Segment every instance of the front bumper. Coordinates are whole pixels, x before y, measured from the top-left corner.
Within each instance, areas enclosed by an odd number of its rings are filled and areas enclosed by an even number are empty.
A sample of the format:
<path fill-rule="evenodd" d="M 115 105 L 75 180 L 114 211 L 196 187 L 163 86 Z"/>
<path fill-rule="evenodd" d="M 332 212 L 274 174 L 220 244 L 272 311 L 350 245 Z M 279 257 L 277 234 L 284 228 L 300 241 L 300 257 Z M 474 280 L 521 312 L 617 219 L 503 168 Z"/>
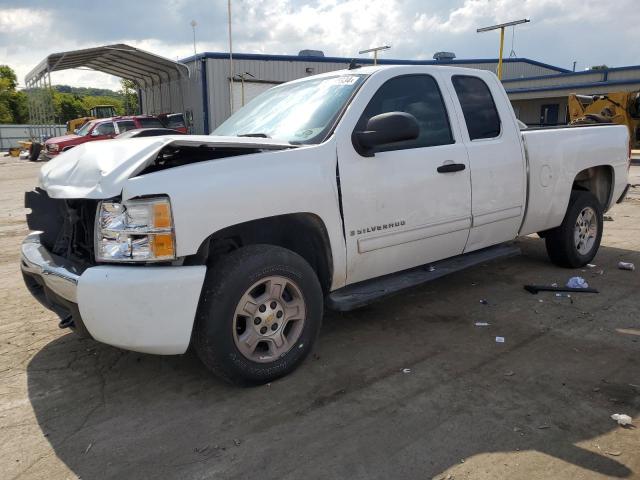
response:
<path fill-rule="evenodd" d="M 40 242 L 38 232 L 26 237 L 22 245 L 21 266 L 27 288 L 44 305 L 58 314 L 62 320 L 71 320 L 78 331 L 84 331 L 98 341 L 129 350 L 159 354 L 183 354 L 188 347 L 206 270 L 206 266 L 145 266 L 99 265 L 82 270 L 64 258 L 51 254 Z"/>
<path fill-rule="evenodd" d="M 60 318 L 60 326 L 70 326 L 78 333 L 84 336 L 89 336 L 80 316 L 77 304 L 77 285 L 79 277 L 79 271 L 77 266 L 63 258 L 50 253 L 40 243 L 39 234 L 35 233 L 26 237 L 22 244 L 21 251 L 21 268 L 26 286 L 32 295 L 44 306 L 55 312 Z"/>

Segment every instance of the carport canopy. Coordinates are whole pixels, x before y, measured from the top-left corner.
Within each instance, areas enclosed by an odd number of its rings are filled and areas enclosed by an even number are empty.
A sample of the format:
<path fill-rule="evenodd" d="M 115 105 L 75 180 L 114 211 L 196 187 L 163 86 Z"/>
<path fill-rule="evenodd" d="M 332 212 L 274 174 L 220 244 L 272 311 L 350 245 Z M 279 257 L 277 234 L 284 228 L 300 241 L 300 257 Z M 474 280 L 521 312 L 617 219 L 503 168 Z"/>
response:
<path fill-rule="evenodd" d="M 32 70 L 26 75 L 25 82 L 27 87 L 33 86 L 52 72 L 68 69 L 85 68 L 106 73 L 133 81 L 141 88 L 152 87 L 184 78 L 189 76 L 189 68 L 183 64 L 136 48 L 125 44 L 115 44 L 91 48 L 50 54 Z"/>

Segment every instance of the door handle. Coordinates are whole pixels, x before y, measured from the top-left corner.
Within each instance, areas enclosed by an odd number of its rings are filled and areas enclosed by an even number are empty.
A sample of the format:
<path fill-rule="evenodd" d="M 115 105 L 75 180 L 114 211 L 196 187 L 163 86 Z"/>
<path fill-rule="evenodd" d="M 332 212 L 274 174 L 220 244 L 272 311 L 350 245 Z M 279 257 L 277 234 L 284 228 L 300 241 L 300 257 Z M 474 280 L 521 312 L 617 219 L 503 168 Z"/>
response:
<path fill-rule="evenodd" d="M 465 164 L 457 163 L 448 163 L 442 165 L 438 167 L 437 168 L 438 173 L 449 173 L 461 171 L 465 169 L 466 165 Z"/>

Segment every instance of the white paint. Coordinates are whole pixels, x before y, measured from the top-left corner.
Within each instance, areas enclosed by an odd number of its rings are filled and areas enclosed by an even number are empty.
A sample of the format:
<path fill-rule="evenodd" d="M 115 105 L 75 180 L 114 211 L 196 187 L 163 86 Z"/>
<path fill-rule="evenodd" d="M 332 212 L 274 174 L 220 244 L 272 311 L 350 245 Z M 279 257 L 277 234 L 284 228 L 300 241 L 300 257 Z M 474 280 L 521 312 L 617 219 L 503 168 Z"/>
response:
<path fill-rule="evenodd" d="M 79 309 L 82 319 L 93 338 L 103 343 L 130 350 L 158 354 L 180 354 L 185 352 L 189 344 L 193 324 L 206 269 L 203 265 L 185 267 L 97 266 L 86 270 L 79 279 L 77 292 Z"/>
<path fill-rule="evenodd" d="M 610 165 L 614 170 L 613 191 L 609 203 L 605 206 L 605 210 L 611 208 L 628 183 L 628 131 L 625 126 L 610 125 L 544 130 L 526 130 L 521 132 L 528 153 L 529 163 L 529 201 L 526 218 L 520 232 L 521 236 L 559 226 L 563 220 L 569 201 L 573 181 L 578 173 L 587 168 L 603 165 Z M 545 186 L 540 179 L 547 178 Z"/>
<path fill-rule="evenodd" d="M 465 145 L 460 142 L 460 131 L 452 112 L 452 100 L 444 88 L 440 87 L 456 143 L 448 145 L 381 152 L 372 157 L 361 157 L 352 146 L 351 135 L 362 112 L 378 89 L 388 80 L 399 75 L 416 74 L 429 74 L 440 84 L 449 69 L 442 67 L 404 66 L 399 68 L 358 69 L 372 73 L 350 105 L 336 132 L 345 225 L 347 236 L 347 283 L 353 283 L 435 261 L 462 253 L 468 236 L 471 210 L 471 186 L 469 162 Z M 466 165 L 465 170 L 448 174 L 438 173 L 436 168 L 449 161 Z M 404 225 L 381 231 L 377 226 L 404 220 Z M 374 231 L 358 234 L 358 230 L 374 227 Z"/>

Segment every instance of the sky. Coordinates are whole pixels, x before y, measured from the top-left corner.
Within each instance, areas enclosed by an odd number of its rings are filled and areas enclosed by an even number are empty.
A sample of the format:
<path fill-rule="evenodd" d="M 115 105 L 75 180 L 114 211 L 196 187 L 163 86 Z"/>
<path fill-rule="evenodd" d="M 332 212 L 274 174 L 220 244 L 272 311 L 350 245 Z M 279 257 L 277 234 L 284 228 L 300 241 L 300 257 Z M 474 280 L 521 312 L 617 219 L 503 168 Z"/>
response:
<path fill-rule="evenodd" d="M 497 57 L 499 41 L 498 32 L 476 34 L 476 28 L 528 17 L 531 23 L 516 27 L 512 43 L 512 30 L 506 31 L 505 56 L 513 49 L 518 57 L 524 57 L 570 69 L 575 60 L 579 71 L 594 65 L 623 66 L 640 64 L 640 50 L 637 46 L 640 17 L 640 0 L 315 0 L 232 0 L 232 23 L 234 52 L 250 53 L 295 54 L 302 49 L 319 49 L 329 56 L 357 57 L 359 50 L 385 44 L 391 45 L 391 50 L 382 53 L 383 57 L 401 59 L 430 59 L 436 51 L 453 51 L 459 59 Z M 0 0 L 0 64 L 7 64 L 16 70 L 21 86 L 26 74 L 50 53 L 117 43 L 125 43 L 173 59 L 180 59 L 193 55 L 193 32 L 190 22 L 196 20 L 196 51 L 228 51 L 227 0 L 113 0 L 97 2 L 93 0 Z M 118 89 L 118 79 L 104 74 L 82 70 L 69 70 L 52 74 L 52 83 Z"/>

